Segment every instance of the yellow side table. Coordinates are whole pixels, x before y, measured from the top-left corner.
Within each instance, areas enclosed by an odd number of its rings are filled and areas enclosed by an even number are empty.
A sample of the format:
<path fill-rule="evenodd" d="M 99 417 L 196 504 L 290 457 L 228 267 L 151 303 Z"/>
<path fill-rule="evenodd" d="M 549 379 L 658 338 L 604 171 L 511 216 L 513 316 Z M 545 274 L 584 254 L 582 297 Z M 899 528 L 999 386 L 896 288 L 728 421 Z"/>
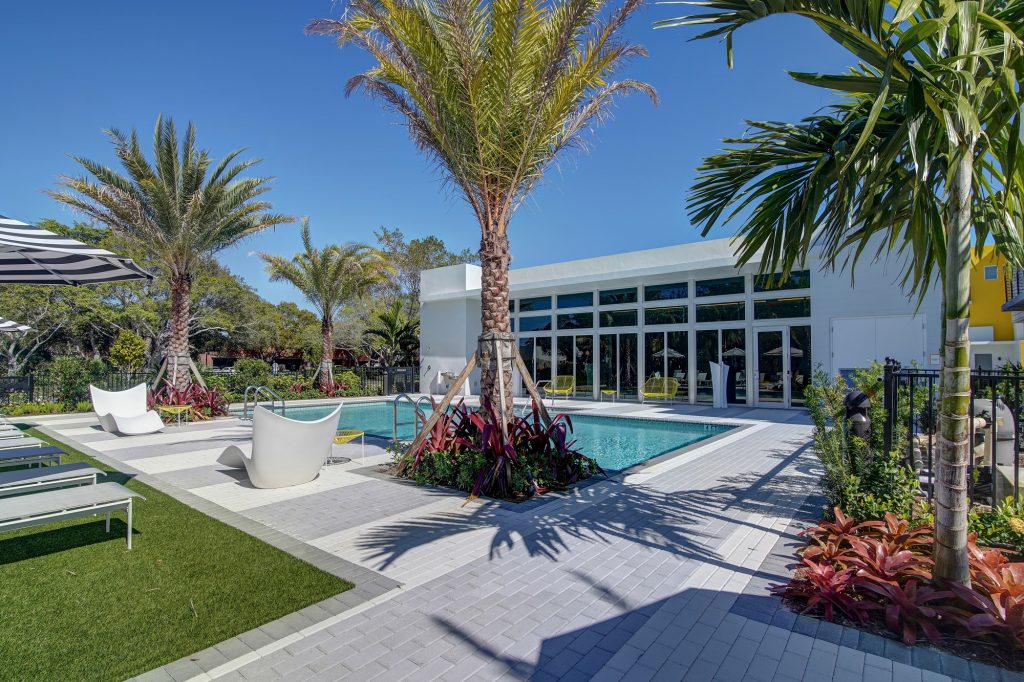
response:
<path fill-rule="evenodd" d="M 333 441 L 336 445 L 344 445 L 354 441 L 356 438 L 360 439 L 361 445 L 361 461 L 365 461 L 365 432 L 353 429 L 343 429 L 338 431 Z M 342 457 L 336 458 L 330 457 L 327 463 L 333 463 L 345 461 L 350 461 L 350 458 Z"/>
<path fill-rule="evenodd" d="M 176 418 L 177 424 L 180 427 L 182 414 L 192 410 L 192 406 L 188 405 L 160 405 L 156 407 L 161 413 L 177 417 Z"/>
<path fill-rule="evenodd" d="M 601 389 L 601 401 L 603 402 L 605 396 L 611 397 L 612 401 L 615 402 L 617 397 L 617 390 L 613 389 Z"/>

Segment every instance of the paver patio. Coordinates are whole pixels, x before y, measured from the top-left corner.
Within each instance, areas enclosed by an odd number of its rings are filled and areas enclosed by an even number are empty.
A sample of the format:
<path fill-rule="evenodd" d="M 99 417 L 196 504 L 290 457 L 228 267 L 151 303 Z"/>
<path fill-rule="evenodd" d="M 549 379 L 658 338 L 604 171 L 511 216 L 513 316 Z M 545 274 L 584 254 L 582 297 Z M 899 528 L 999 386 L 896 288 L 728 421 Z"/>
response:
<path fill-rule="evenodd" d="M 366 462 L 359 461 L 359 445 L 340 446 L 355 461 L 329 468 L 313 483 L 281 491 L 254 490 L 239 474 L 214 463 L 225 443 L 246 436 L 250 426 L 235 419 L 171 429 L 152 437 L 121 438 L 100 432 L 91 416 L 38 418 L 48 432 L 210 513 L 353 581 L 358 586 L 349 593 L 142 676 L 146 679 L 426 680 L 430 679 L 631 680 L 1017 680 L 1023 677 L 923 647 L 907 648 L 895 641 L 793 614 L 768 593 L 767 586 L 784 578 L 798 520 L 815 513 L 818 469 L 804 412 L 640 405 L 585 405 L 585 408 L 655 417 L 723 420 L 747 426 L 709 444 L 700 444 L 671 459 L 556 496 L 520 505 L 487 501 L 464 505 L 464 494 L 398 482 L 376 472 L 373 465 L 389 458 L 378 444 L 368 443 Z"/>

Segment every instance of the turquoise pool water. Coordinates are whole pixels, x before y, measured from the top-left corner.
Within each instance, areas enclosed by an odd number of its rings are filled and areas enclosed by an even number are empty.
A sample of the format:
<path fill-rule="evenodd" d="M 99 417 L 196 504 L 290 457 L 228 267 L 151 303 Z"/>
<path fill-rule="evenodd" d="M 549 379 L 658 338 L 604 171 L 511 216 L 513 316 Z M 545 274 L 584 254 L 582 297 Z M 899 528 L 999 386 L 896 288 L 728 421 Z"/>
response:
<path fill-rule="evenodd" d="M 572 415 L 573 435 L 580 451 L 593 458 L 607 471 L 622 470 L 643 462 L 730 430 L 735 427 L 725 425 L 584 415 Z M 393 431 L 393 405 L 389 400 L 346 404 L 343 408 L 339 428 L 362 430 L 368 435 L 391 439 Z M 399 404 L 399 438 L 407 440 L 414 438 L 414 410 L 410 403 Z M 287 416 L 294 419 L 315 420 L 328 415 L 334 406 L 325 406 L 291 407 L 287 409 Z"/>

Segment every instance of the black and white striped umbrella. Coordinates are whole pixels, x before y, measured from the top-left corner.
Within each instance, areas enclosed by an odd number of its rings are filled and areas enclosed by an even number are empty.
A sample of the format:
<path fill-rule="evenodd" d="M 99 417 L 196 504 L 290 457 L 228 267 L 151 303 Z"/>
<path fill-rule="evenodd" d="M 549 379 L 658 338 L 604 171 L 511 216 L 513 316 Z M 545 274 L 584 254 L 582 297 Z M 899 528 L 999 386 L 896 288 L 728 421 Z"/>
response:
<path fill-rule="evenodd" d="M 30 331 L 31 327 L 0 317 L 0 333 L 9 333 Z"/>
<path fill-rule="evenodd" d="M 94 284 L 139 279 L 152 279 L 151 275 L 131 260 L 101 248 L 91 246 L 53 232 L 0 215 L 0 283 L 48 285 L 71 285 Z"/>

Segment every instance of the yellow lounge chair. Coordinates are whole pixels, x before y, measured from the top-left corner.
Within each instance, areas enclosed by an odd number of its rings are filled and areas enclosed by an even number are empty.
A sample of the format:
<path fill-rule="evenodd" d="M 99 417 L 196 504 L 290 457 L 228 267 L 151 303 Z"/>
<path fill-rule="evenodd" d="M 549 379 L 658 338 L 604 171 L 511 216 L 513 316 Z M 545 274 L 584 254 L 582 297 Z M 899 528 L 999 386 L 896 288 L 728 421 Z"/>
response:
<path fill-rule="evenodd" d="M 570 397 L 575 391 L 575 377 L 571 375 L 560 375 L 555 377 L 554 384 L 550 381 L 542 381 L 537 384 L 538 390 L 543 391 L 546 397 L 551 397 L 553 401 L 556 396 Z"/>
<path fill-rule="evenodd" d="M 677 379 L 668 377 L 650 377 L 644 384 L 640 391 L 641 399 L 641 403 L 646 398 L 671 400 L 675 398 L 679 389 L 679 382 Z"/>

